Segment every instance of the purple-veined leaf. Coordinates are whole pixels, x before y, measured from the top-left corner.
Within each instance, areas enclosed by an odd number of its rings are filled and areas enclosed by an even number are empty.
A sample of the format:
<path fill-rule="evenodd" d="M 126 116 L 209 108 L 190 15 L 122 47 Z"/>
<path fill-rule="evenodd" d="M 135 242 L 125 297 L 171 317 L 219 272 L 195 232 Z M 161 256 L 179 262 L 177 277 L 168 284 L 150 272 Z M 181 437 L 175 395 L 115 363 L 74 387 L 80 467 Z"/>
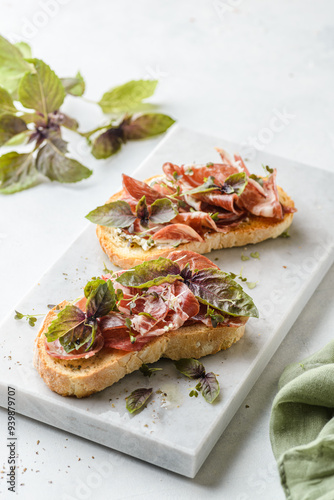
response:
<path fill-rule="evenodd" d="M 184 375 L 192 379 L 197 379 L 203 377 L 205 374 L 205 369 L 202 363 L 195 359 L 190 358 L 188 359 L 182 359 L 174 362 L 175 365 L 178 371 L 179 371 Z"/>
<path fill-rule="evenodd" d="M 92 222 L 103 226 L 121 228 L 126 228 L 130 226 L 136 220 L 136 216 L 132 213 L 130 205 L 126 202 L 122 200 L 117 200 L 119 201 L 112 202 L 96 208 L 85 217 Z"/>
<path fill-rule="evenodd" d="M 151 208 L 151 212 L 150 219 L 153 224 L 163 224 L 168 222 L 178 215 L 178 211 L 170 200 L 166 198 L 162 198 L 164 199 L 159 199 L 152 203 Z"/>
<path fill-rule="evenodd" d="M 148 261 L 141 264 L 121 274 L 116 280 L 118 282 L 123 286 L 135 288 L 146 288 L 163 283 L 172 283 L 178 279 L 182 279 L 180 275 L 180 269 L 177 263 L 165 258 L 160 257 L 159 259 Z"/>
<path fill-rule="evenodd" d="M 185 276 L 185 282 L 190 289 L 199 301 L 220 311 L 235 316 L 258 317 L 258 311 L 251 297 L 245 293 L 241 286 L 237 283 L 226 273 L 218 269 L 211 268 L 205 269 L 195 272 L 190 275 Z"/>
<path fill-rule="evenodd" d="M 176 121 L 167 115 L 159 113 L 147 113 L 149 114 L 144 114 L 134 119 L 128 120 L 130 119 L 125 120 L 121 126 L 123 131 L 125 140 L 134 140 L 146 138 L 154 136 L 163 133 Z"/>
<path fill-rule="evenodd" d="M 80 309 L 73 305 L 68 305 L 58 313 L 57 317 L 53 320 L 45 334 L 48 342 L 54 341 L 60 338 L 74 330 L 79 327 L 82 326 L 85 321 L 86 317 L 85 313 Z"/>
<path fill-rule="evenodd" d="M 122 139 L 121 133 L 118 128 L 110 128 L 104 132 L 94 139 L 92 147 L 92 152 L 93 156 L 97 159 L 104 159 L 108 158 L 119 151 L 123 142 Z"/>
<path fill-rule="evenodd" d="M 143 406 L 147 401 L 151 395 L 153 390 L 152 388 L 139 388 L 131 393 L 129 397 L 126 398 L 126 406 L 127 410 L 131 413 L 133 413 L 143 407 Z"/>
<path fill-rule="evenodd" d="M 201 379 L 201 392 L 206 401 L 210 403 L 213 403 L 218 396 L 220 391 L 220 389 L 218 381 L 214 373 L 210 372 L 204 375 Z"/>

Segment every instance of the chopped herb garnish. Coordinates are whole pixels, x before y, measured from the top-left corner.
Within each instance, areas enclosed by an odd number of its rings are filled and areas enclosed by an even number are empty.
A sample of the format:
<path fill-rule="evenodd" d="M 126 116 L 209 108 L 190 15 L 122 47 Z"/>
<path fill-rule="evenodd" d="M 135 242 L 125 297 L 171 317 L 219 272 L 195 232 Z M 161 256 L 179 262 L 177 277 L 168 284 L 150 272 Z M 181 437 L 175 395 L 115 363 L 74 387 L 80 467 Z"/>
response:
<path fill-rule="evenodd" d="M 243 254 L 241 255 L 241 259 L 242 261 L 246 261 L 250 260 L 250 257 L 247 256 Z"/>
<path fill-rule="evenodd" d="M 253 252 L 249 255 L 254 259 L 260 259 L 260 255 L 259 252 Z"/>

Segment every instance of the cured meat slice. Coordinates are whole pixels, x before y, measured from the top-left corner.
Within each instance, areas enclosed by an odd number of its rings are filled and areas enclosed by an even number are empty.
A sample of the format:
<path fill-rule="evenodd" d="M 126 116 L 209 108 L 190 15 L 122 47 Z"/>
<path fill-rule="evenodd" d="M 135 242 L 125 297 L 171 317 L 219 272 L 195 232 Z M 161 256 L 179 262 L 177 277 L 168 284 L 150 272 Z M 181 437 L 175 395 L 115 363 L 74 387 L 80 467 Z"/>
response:
<path fill-rule="evenodd" d="M 168 258 L 177 263 L 181 270 L 188 264 L 191 271 L 211 268 L 218 268 L 218 266 L 216 265 L 206 257 L 195 252 L 185 250 L 177 251 L 177 250 L 171 252 L 168 256 Z"/>
<path fill-rule="evenodd" d="M 162 228 L 153 235 L 152 237 L 154 241 L 162 243 L 168 243 L 172 241 L 180 243 L 183 243 L 191 241 L 203 241 L 202 237 L 192 228 L 184 224 L 170 224 Z"/>
<path fill-rule="evenodd" d="M 136 340 L 133 344 L 130 339 L 129 329 L 119 329 L 113 330 L 104 334 L 104 348 L 110 348 L 119 350 L 130 351 L 139 351 L 148 343 L 152 341 L 153 337 L 143 337 L 140 335 L 136 335 Z"/>
<path fill-rule="evenodd" d="M 245 209 L 246 209 L 251 213 L 257 216 L 270 217 L 279 219 L 283 218 L 283 211 L 282 206 L 279 201 L 278 193 L 276 183 L 276 168 L 269 177 L 263 181 L 263 190 L 265 194 L 265 198 L 262 194 L 260 194 L 258 189 L 254 187 L 254 184 L 250 183 L 241 195 L 239 201 Z"/>
<path fill-rule="evenodd" d="M 152 188 L 147 184 L 145 182 L 139 181 L 127 175 L 123 174 L 122 177 L 123 188 L 126 193 L 133 199 L 139 201 L 145 194 L 147 204 L 151 204 L 158 199 L 161 198 L 160 194 Z"/>
<path fill-rule="evenodd" d="M 77 350 L 69 353 L 68 354 L 60 343 L 58 339 L 52 342 L 48 342 L 45 336 L 45 344 L 46 352 L 52 357 L 57 359 L 70 360 L 84 358 L 86 359 L 91 357 L 101 350 L 104 345 L 104 338 L 102 334 L 98 334 L 96 338 L 93 346 L 88 352 L 84 352 L 84 346 Z"/>
<path fill-rule="evenodd" d="M 214 231 L 218 230 L 216 224 L 208 213 L 199 211 L 195 212 L 187 212 L 178 214 L 172 221 L 174 223 L 178 223 L 185 224 L 193 228 L 196 232 L 200 234 L 207 231 L 208 228 Z"/>
<path fill-rule="evenodd" d="M 225 164 L 213 164 L 215 163 L 204 165 L 183 165 L 179 166 L 171 163 L 165 163 L 163 166 L 164 173 L 169 180 L 177 183 L 181 187 L 182 191 L 190 190 L 203 184 L 206 178 L 213 176 L 218 183 L 222 184 L 225 182 L 226 178 L 235 173 L 239 172 L 241 169 L 237 166 Z"/>

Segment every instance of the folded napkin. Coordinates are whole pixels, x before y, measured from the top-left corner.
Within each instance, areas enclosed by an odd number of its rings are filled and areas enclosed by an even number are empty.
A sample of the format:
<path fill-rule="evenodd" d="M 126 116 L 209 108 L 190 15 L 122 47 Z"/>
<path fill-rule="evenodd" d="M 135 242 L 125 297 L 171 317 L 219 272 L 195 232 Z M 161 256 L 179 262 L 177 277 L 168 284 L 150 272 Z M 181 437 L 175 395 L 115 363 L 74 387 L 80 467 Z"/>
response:
<path fill-rule="evenodd" d="M 290 500 L 334 500 L 334 420 L 333 416 L 334 404 L 334 340 L 322 349 L 299 363 L 295 363 L 286 367 L 279 381 L 279 391 L 273 403 L 270 425 L 270 435 L 273 451 L 278 464 L 279 472 L 286 497 Z"/>

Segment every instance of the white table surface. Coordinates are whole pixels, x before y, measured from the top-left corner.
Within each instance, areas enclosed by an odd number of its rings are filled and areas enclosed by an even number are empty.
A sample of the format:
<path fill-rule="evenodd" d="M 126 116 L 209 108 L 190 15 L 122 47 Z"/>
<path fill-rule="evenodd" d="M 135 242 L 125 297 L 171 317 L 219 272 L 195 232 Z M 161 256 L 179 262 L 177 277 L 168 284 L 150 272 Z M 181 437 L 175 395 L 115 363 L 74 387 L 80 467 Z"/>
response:
<path fill-rule="evenodd" d="M 13 41 L 24 39 L 32 45 L 35 56 L 46 60 L 60 76 L 72 76 L 79 68 L 87 81 L 87 99 L 97 99 L 110 87 L 134 78 L 158 77 L 161 82 L 152 102 L 160 105 L 159 109 L 175 117 L 181 125 L 247 145 L 251 137 L 257 138 L 257 145 L 266 151 L 333 171 L 334 130 L 333 125 L 334 103 L 332 99 L 334 46 L 333 5 L 331 1 L 282 0 L 278 2 L 260 0 L 170 1 L 62 0 L 3 0 L 1 4 L 0 33 Z M 197 499 L 208 498 L 234 500 L 267 499 L 280 500 L 284 499 L 270 446 L 268 430 L 271 403 L 276 393 L 278 379 L 285 365 L 309 355 L 332 339 L 334 323 L 334 272 L 332 268 L 289 333 L 233 419 L 195 479 L 188 479 L 147 464 L 24 417 L 17 415 L 18 459 L 17 496 L 21 499 L 88 499 L 93 498 L 132 499 Z M 109 197 L 119 182 L 121 172 L 131 173 L 160 140 L 156 139 L 128 144 L 116 158 L 99 162 L 89 155 L 82 141 L 69 133 L 72 154 L 95 171 L 88 181 L 68 186 L 44 184 L 22 193 L 0 198 L 0 317 L 5 316 L 46 270 L 65 250 L 86 224 L 83 215 Z M 79 120 L 83 129 L 93 128 L 102 119 L 98 109 L 74 99 L 69 99 L 63 108 Z M 6 429 L 7 413 L 0 408 L 0 496 L 7 498 L 5 476 L 7 469 Z M 273 133 L 267 132 L 278 112 L 288 114 L 285 124 Z M 256 156 L 256 149 L 247 152 Z"/>

